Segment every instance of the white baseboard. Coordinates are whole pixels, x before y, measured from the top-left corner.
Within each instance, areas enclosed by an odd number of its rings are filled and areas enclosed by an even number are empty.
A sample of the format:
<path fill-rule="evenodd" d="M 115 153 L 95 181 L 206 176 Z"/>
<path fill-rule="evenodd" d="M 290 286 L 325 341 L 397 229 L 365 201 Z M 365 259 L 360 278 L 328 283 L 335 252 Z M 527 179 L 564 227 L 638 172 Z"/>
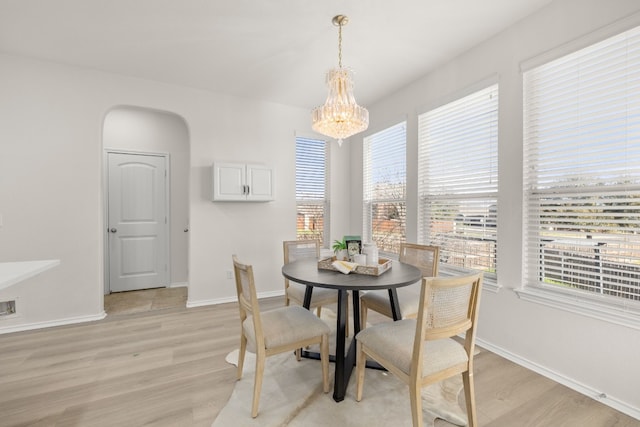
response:
<path fill-rule="evenodd" d="M 52 321 L 38 322 L 4 327 L 0 327 L 0 334 L 18 332 L 51 327 L 67 325 L 87 322 L 101 320 L 106 317 L 106 313 L 103 310 L 100 314 L 88 316 L 82 316 L 60 319 Z"/>
<path fill-rule="evenodd" d="M 592 387 L 549 369 L 541 365 L 524 358 L 501 347 L 492 344 L 479 338 L 476 338 L 477 345 L 515 363 L 533 371 L 543 376 L 553 380 L 569 388 L 593 399 L 636 419 L 640 420 L 640 408 L 634 407 L 607 394 Z"/>
<path fill-rule="evenodd" d="M 188 282 L 172 282 L 174 283 L 170 283 L 168 287 L 171 288 L 184 287 L 188 287 Z"/>
<path fill-rule="evenodd" d="M 237 302 L 237 297 L 227 297 L 223 298 L 215 299 L 199 300 L 195 300 L 195 301 L 187 299 L 186 306 L 187 308 L 191 308 L 204 306 L 221 304 L 233 302 Z"/>
<path fill-rule="evenodd" d="M 237 295 L 232 297 L 227 297 L 215 299 L 201 300 L 187 300 L 186 307 L 189 308 L 228 303 L 237 301 Z M 275 291 L 263 292 L 257 294 L 258 299 L 282 296 L 284 295 L 284 290 Z M 284 299 L 283 302 L 284 305 Z"/>
<path fill-rule="evenodd" d="M 280 290 L 276 291 L 273 291 L 258 293 L 258 299 L 275 297 L 280 296 L 284 296 L 284 290 Z M 284 303 L 284 298 L 283 300 L 283 305 Z"/>

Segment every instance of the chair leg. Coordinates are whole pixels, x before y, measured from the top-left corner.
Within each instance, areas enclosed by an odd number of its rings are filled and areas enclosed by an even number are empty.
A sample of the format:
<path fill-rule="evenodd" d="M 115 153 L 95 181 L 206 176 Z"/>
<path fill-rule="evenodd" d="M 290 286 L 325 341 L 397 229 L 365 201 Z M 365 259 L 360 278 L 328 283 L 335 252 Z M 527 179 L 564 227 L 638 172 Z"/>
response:
<path fill-rule="evenodd" d="M 257 417 L 258 413 L 259 401 L 263 378 L 264 369 L 265 365 L 265 360 L 266 356 L 264 351 L 257 351 L 256 356 L 256 364 L 254 384 L 253 398 L 252 409 L 252 416 L 253 418 Z"/>
<path fill-rule="evenodd" d="M 326 334 L 322 336 L 320 347 L 321 345 L 321 359 L 323 382 L 323 389 L 324 393 L 328 393 L 330 388 L 329 385 L 329 336 L 330 335 Z"/>
<path fill-rule="evenodd" d="M 364 379 L 366 360 L 366 356 L 364 353 L 363 348 L 361 343 L 357 341 L 356 344 L 356 374 L 357 382 L 356 397 L 356 401 L 360 402 L 362 397 L 363 391 Z"/>
<path fill-rule="evenodd" d="M 321 308 L 322 308 L 321 306 L 317 306 L 316 310 L 316 314 L 318 318 L 321 318 Z"/>
<path fill-rule="evenodd" d="M 241 379 L 242 377 L 243 371 L 243 367 L 245 356 L 247 344 L 247 340 L 244 334 L 242 335 L 241 336 L 241 340 L 239 352 L 238 356 L 237 375 L 237 379 Z"/>
<path fill-rule="evenodd" d="M 360 305 L 360 312 L 361 310 L 360 316 L 361 324 L 360 329 L 362 330 L 366 328 L 367 317 L 367 313 L 368 309 L 366 303 L 361 298 Z"/>
<path fill-rule="evenodd" d="M 412 379 L 409 385 L 409 389 L 411 408 L 412 415 L 413 427 L 423 427 L 422 401 L 421 394 L 421 384 Z"/>
<path fill-rule="evenodd" d="M 475 401 L 474 382 L 473 373 L 467 371 L 462 374 L 463 378 L 463 382 L 465 394 L 465 401 L 467 410 L 468 422 L 468 427 L 473 427 L 477 426 L 477 416 L 476 412 Z"/>

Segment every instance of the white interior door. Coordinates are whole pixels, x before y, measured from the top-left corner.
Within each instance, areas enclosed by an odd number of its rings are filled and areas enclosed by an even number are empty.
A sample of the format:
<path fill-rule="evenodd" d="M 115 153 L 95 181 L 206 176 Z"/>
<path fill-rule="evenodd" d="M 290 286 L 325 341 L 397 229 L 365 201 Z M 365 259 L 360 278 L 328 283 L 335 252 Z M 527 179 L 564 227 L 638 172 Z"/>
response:
<path fill-rule="evenodd" d="M 167 204 L 166 161 L 165 156 L 118 153 L 108 153 L 108 225 L 109 261 L 109 288 L 111 292 L 134 290 L 167 286 L 168 280 L 167 238 L 168 234 Z"/>

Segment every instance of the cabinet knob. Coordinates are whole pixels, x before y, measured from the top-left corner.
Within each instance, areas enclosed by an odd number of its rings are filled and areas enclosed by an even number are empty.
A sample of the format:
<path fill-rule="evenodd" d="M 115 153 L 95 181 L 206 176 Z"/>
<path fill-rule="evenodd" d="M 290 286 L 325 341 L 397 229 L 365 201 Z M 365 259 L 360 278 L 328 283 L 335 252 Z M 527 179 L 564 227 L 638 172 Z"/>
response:
<path fill-rule="evenodd" d="M 109 231 L 112 233 L 116 233 L 117 231 L 117 229 L 115 228 L 111 228 Z"/>

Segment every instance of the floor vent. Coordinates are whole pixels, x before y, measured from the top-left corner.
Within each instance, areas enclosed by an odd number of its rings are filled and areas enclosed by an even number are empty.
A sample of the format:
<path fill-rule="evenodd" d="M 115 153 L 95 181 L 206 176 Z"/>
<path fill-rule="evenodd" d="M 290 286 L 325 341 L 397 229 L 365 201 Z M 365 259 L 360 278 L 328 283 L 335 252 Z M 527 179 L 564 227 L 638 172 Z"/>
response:
<path fill-rule="evenodd" d="M 11 300 L 9 301 L 4 301 L 0 302 L 0 316 L 3 316 L 12 315 L 16 313 L 16 307 L 15 300 Z"/>

